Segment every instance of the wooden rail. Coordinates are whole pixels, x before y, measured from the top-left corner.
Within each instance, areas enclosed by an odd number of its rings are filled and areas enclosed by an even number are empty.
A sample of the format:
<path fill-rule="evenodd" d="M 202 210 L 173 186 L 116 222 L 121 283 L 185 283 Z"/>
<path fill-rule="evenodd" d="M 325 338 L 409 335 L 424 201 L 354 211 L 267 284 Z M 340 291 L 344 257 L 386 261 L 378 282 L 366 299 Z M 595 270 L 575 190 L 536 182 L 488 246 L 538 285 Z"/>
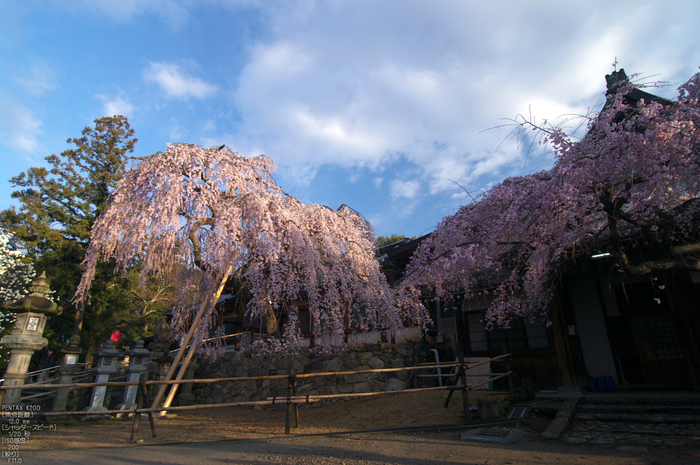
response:
<path fill-rule="evenodd" d="M 514 372 L 467 375 L 466 370 L 494 361 L 508 358 L 510 353 L 484 361 L 470 364 L 463 361 L 450 363 L 430 364 L 422 364 L 409 367 L 375 369 L 335 372 L 303 373 L 299 374 L 291 373 L 284 375 L 274 375 L 243 377 L 167 380 L 147 380 L 147 372 L 143 375 L 140 381 L 129 382 L 125 381 L 92 383 L 52 384 L 32 384 L 13 386 L 0 386 L 0 406 L 6 391 L 12 389 L 55 389 L 64 388 L 77 389 L 101 386 L 128 386 L 139 385 L 137 407 L 123 410 L 109 410 L 98 412 L 75 411 L 71 412 L 43 412 L 39 414 L 48 417 L 86 415 L 134 414 L 134 422 L 131 439 L 134 443 L 142 413 L 148 415 L 153 436 L 157 436 L 152 414 L 162 412 L 195 410 L 214 408 L 243 407 L 287 404 L 285 433 L 289 435 L 293 416 L 297 429 L 299 425 L 299 405 L 321 401 L 327 399 L 367 397 L 444 390 L 450 391 L 445 404 L 446 408 L 454 391 L 462 391 L 465 422 L 469 422 L 468 391 L 496 380 L 511 376 Z M 146 386 L 153 385 L 208 384 L 213 383 L 276 380 L 287 379 L 287 395 L 268 398 L 264 400 L 213 404 L 202 404 L 176 407 L 166 406 L 143 408 L 146 397 Z M 420 370 L 442 368 L 446 367 L 459 367 L 456 373 L 449 375 L 417 375 L 423 377 L 451 377 L 461 379 L 458 385 L 373 392 L 305 395 L 297 395 L 297 380 L 306 378 L 346 376 L 364 374 L 394 373 L 403 371 L 410 372 Z M 489 376 L 488 381 L 472 385 L 467 384 L 466 378 L 471 376 Z"/>
<path fill-rule="evenodd" d="M 384 373 L 453 367 L 460 367 L 459 362 L 445 364 L 423 364 L 407 367 L 374 369 L 339 372 L 327 372 L 294 374 L 297 379 L 318 377 L 345 376 L 360 374 Z M 211 383 L 274 380 L 286 379 L 291 375 L 267 375 L 263 376 L 187 379 L 166 381 L 160 380 L 152 380 L 146 381 L 146 385 L 198 384 L 207 384 Z M 50 389 L 67 388 L 76 389 L 100 386 L 125 386 L 138 385 L 140 382 L 124 382 L 81 383 L 65 384 L 30 384 L 14 386 L 0 386 L 0 390 L 23 389 Z M 487 360 L 471 364 L 467 364 L 466 368 L 469 369 L 508 357 L 510 353 Z M 457 374 L 442 374 L 433 376 L 449 377 L 453 377 Z M 487 376 L 490 374 L 479 374 L 470 376 Z M 434 375 L 421 375 L 421 377 Z"/>

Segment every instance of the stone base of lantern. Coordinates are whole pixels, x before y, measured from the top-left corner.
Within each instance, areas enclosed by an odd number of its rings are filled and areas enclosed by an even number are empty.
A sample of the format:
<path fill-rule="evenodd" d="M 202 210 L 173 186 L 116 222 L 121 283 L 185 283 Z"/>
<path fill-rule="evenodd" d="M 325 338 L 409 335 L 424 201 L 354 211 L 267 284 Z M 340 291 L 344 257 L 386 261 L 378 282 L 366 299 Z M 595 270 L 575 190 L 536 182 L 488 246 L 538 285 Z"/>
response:
<path fill-rule="evenodd" d="M 97 386 L 93 388 L 93 390 L 90 405 L 82 410 L 88 412 L 104 412 L 109 410 L 103 406 L 104 401 L 107 387 L 105 386 Z M 104 383 L 108 382 L 109 374 L 98 374 L 96 381 L 98 383 Z"/>
<path fill-rule="evenodd" d="M 22 347 L 18 344 L 12 344 L 10 358 L 6 372 L 4 376 L 5 380 L 3 384 L 6 386 L 17 386 L 24 385 L 26 378 L 27 369 L 32 355 L 36 349 L 35 347 L 44 347 L 39 344 L 34 344 L 29 347 Z M 4 405 L 13 405 L 21 403 L 22 389 L 13 389 L 7 391 L 3 401 Z M 2 341 L 4 345 L 8 346 L 5 341 L 8 336 L 5 336 Z"/>

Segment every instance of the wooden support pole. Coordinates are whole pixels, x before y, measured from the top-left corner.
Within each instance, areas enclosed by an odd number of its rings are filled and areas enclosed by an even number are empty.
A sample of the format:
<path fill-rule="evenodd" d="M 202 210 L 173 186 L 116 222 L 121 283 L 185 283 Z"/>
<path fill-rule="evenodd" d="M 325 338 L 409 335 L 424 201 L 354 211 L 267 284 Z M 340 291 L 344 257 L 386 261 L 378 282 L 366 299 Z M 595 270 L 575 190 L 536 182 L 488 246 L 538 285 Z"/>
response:
<path fill-rule="evenodd" d="M 221 294 L 231 272 L 234 264 L 230 264 L 221 278 L 220 284 L 216 292 L 210 298 L 205 299 L 196 315 L 188 332 L 177 354 L 165 379 L 166 382 L 172 380 L 177 367 L 181 360 L 186 349 L 189 344 L 189 351 L 185 360 L 177 376 L 176 381 L 180 381 L 184 376 L 185 372 L 194 352 L 196 349 L 196 345 L 190 343 L 196 331 L 203 316 L 215 306 L 216 302 Z M 151 408 L 156 409 L 164 395 L 167 386 L 162 384 L 155 397 Z M 163 407 L 169 407 L 177 391 L 178 384 L 174 384 L 171 389 Z"/>

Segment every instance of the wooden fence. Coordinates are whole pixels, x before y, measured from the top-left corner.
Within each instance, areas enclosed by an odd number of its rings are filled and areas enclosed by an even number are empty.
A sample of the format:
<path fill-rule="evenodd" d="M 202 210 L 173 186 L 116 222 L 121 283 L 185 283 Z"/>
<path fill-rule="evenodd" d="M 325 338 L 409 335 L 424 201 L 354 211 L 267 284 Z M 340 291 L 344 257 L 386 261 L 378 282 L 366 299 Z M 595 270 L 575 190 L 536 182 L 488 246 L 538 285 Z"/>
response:
<path fill-rule="evenodd" d="M 366 397 L 443 390 L 450 390 L 444 406 L 447 407 L 454 392 L 459 390 L 462 394 L 462 403 L 465 422 L 470 420 L 468 392 L 491 382 L 513 375 L 513 370 L 504 373 L 468 374 L 469 370 L 498 360 L 507 361 L 510 357 L 510 353 L 475 363 L 470 364 L 462 360 L 457 362 L 441 363 L 429 363 L 406 367 L 373 369 L 363 370 L 296 374 L 293 370 L 288 374 L 259 376 L 204 379 L 186 379 L 165 381 L 148 380 L 148 373 L 143 373 L 139 382 L 115 381 L 96 383 L 51 384 L 31 384 L 16 386 L 0 386 L 0 407 L 2 405 L 6 391 L 12 389 L 49 389 L 53 390 L 63 388 L 77 389 L 101 386 L 139 386 L 136 408 L 95 412 L 79 411 L 55 412 L 42 412 L 41 416 L 50 417 L 78 415 L 93 415 L 126 414 L 135 416 L 130 441 L 135 442 L 142 414 L 147 414 L 153 438 L 157 436 L 153 417 L 153 413 L 245 406 L 244 407 L 286 404 L 285 434 L 290 434 L 293 421 L 297 429 L 299 425 L 299 405 L 317 402 L 328 399 Z M 147 386 L 182 384 L 202 384 L 247 381 L 280 380 L 287 380 L 287 396 L 276 396 L 264 400 L 169 407 L 143 408 L 147 397 Z M 416 376 L 425 378 L 436 377 L 452 377 L 456 381 L 455 385 L 374 392 L 307 395 L 297 395 L 297 380 L 306 378 L 347 376 L 362 374 L 396 373 L 402 371 L 411 372 L 409 377 Z M 422 370 L 435 370 L 439 368 L 457 369 L 454 375 L 436 374 L 415 374 Z M 480 382 L 471 384 L 466 381 L 470 377 L 480 377 Z M 489 376 L 488 380 L 482 382 L 483 376 Z"/>

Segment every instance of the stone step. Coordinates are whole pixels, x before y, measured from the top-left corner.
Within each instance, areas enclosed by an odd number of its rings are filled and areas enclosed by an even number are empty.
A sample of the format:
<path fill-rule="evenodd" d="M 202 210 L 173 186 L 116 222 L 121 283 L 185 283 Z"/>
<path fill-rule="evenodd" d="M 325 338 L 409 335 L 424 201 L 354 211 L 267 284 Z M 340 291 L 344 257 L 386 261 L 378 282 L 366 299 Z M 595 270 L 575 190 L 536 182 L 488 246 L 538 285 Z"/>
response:
<path fill-rule="evenodd" d="M 624 423 L 675 424 L 700 424 L 700 400 L 680 399 L 665 400 L 648 398 L 650 399 L 582 400 L 577 407 L 575 419 L 585 421 L 618 422 Z"/>
<path fill-rule="evenodd" d="M 585 406 L 589 405 L 610 406 L 647 406 L 660 407 L 664 406 L 673 407 L 700 407 L 700 399 L 668 399 L 646 398 L 609 399 L 587 399 L 585 398 L 580 400 L 579 405 Z"/>
<path fill-rule="evenodd" d="M 584 413 L 613 413 L 636 414 L 656 414 L 683 415 L 700 416 L 700 406 L 679 405 L 675 406 L 663 405 L 614 405 L 592 404 L 579 404 L 577 411 Z"/>
<path fill-rule="evenodd" d="M 659 435 L 663 436 L 688 434 L 694 432 L 696 436 L 700 436 L 700 431 L 694 425 L 686 424 L 650 424 L 628 425 L 617 425 L 608 423 L 591 421 L 574 421 L 571 426 L 571 431 L 606 432 L 622 432 L 626 434 L 641 435 Z"/>
<path fill-rule="evenodd" d="M 574 420 L 568 431 L 564 434 L 563 441 L 567 443 L 586 443 L 611 446 L 616 445 L 663 446 L 672 447 L 688 445 L 700 446 L 700 428 L 695 424 L 646 423 L 634 424 L 615 422 Z"/>
<path fill-rule="evenodd" d="M 611 447 L 653 447 L 700 446 L 700 398 L 660 398 L 648 396 L 644 397 L 606 399 L 586 398 L 580 400 L 572 419 L 569 429 L 562 437 L 563 442 L 581 444 L 586 443 Z"/>
<path fill-rule="evenodd" d="M 700 424 L 700 415 L 669 414 L 661 413 L 650 414 L 648 413 L 603 413 L 599 412 L 591 413 L 585 412 L 578 410 L 574 416 L 574 419 L 584 421 L 608 422 L 631 423 L 668 424 Z"/>

